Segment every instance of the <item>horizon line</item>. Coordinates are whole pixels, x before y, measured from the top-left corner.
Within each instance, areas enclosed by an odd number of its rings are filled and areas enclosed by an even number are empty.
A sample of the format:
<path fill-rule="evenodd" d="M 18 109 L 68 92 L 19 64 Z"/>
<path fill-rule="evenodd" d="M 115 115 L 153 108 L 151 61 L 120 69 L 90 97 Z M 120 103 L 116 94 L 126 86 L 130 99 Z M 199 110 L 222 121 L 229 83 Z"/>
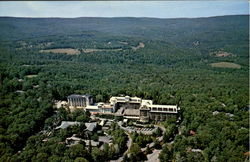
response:
<path fill-rule="evenodd" d="M 41 19 L 45 18 L 50 19 L 70 19 L 87 18 L 140 18 L 157 19 L 188 19 L 205 18 L 221 17 L 230 16 L 250 16 L 250 14 L 230 14 L 226 15 L 217 15 L 209 16 L 193 17 L 175 17 L 175 18 L 173 17 L 169 18 L 165 17 L 167 18 L 159 17 L 146 17 L 148 16 L 144 17 L 140 17 L 134 16 L 136 17 L 128 16 L 99 16 L 100 17 L 94 16 L 88 16 L 72 17 L 52 17 L 54 16 L 49 17 L 45 17 L 41 16 L 42 17 L 23 16 L 0 16 L 0 18 L 20 18 Z"/>

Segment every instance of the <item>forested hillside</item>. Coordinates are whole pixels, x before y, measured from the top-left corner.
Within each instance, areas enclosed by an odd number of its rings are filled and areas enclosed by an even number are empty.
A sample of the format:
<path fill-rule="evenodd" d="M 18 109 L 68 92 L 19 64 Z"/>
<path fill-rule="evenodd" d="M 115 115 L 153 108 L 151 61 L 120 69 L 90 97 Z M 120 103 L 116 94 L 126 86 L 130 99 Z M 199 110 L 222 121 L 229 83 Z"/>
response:
<path fill-rule="evenodd" d="M 50 124 L 55 113 L 52 107 L 52 100 L 65 100 L 68 95 L 75 93 L 92 94 L 96 102 L 103 101 L 108 101 L 111 96 L 122 94 L 141 97 L 145 99 L 153 99 L 156 104 L 177 104 L 181 107 L 183 119 L 179 128 L 179 134 L 175 136 L 174 143 L 165 146 L 160 157 L 161 161 L 175 160 L 180 161 L 246 161 L 249 157 L 249 26 L 249 15 L 237 15 L 206 18 L 186 19 L 123 18 L 22 18 L 0 17 L 0 94 L 0 161 L 73 161 L 81 157 L 93 162 L 93 157 L 87 153 L 82 153 L 80 148 L 67 148 L 60 143 L 66 139 L 65 132 L 60 132 L 52 143 L 42 143 L 44 136 L 38 133 Z M 192 152 L 191 149 L 200 149 L 202 152 Z M 58 122 L 64 119 L 63 115 L 57 118 Z M 190 131 L 196 132 L 190 135 Z"/>

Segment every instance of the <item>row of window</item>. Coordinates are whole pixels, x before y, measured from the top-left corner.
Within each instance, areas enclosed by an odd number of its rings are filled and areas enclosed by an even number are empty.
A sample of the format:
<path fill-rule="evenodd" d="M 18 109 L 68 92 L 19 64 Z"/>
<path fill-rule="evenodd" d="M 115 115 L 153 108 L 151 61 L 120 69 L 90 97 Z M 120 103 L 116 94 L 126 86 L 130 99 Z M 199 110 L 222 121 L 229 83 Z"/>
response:
<path fill-rule="evenodd" d="M 157 107 L 159 108 L 152 108 L 153 111 L 162 111 L 175 112 L 177 111 L 176 108 L 163 108 Z"/>

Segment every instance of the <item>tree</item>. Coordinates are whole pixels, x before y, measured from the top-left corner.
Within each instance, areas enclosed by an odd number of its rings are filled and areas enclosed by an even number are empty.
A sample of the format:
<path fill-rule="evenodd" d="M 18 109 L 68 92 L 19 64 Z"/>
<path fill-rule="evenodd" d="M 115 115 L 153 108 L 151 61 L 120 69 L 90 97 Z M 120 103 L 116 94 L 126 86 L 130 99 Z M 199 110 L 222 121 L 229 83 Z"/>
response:
<path fill-rule="evenodd" d="M 146 158 L 146 157 L 141 151 L 141 149 L 137 143 L 133 143 L 130 149 L 129 153 L 129 157 L 130 161 L 138 161 L 145 160 Z"/>
<path fill-rule="evenodd" d="M 88 157 L 88 153 L 86 149 L 85 149 L 83 145 L 79 144 L 75 145 L 71 147 L 65 152 L 66 156 L 72 159 L 74 159 L 78 157 Z"/>
<path fill-rule="evenodd" d="M 84 158 L 82 157 L 77 157 L 74 161 L 75 162 L 87 162 L 89 161 Z"/>
<path fill-rule="evenodd" d="M 159 141 L 156 139 L 154 142 L 154 148 L 159 149 L 161 149 L 161 145 Z"/>
<path fill-rule="evenodd" d="M 163 148 L 163 149 L 159 155 L 159 158 L 161 162 L 167 162 L 172 160 L 173 156 L 173 154 L 169 149 L 167 145 L 166 144 Z"/>
<path fill-rule="evenodd" d="M 153 133 L 154 136 L 158 137 L 162 135 L 162 132 L 160 128 L 158 126 L 155 131 Z"/>
<path fill-rule="evenodd" d="M 39 153 L 34 157 L 33 155 L 32 161 L 47 161 L 48 157 L 48 154 L 44 153 Z"/>
<path fill-rule="evenodd" d="M 102 161 L 102 152 L 97 148 L 93 148 L 92 152 L 91 153 L 92 157 L 94 161 Z"/>

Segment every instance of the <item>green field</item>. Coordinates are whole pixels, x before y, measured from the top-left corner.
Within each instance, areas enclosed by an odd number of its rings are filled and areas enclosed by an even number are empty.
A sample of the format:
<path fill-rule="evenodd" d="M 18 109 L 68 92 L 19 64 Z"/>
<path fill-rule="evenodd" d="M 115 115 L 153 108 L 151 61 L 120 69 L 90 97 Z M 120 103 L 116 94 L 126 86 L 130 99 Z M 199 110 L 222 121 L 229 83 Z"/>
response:
<path fill-rule="evenodd" d="M 216 63 L 212 63 L 211 65 L 212 67 L 227 68 L 239 69 L 242 67 L 238 64 L 237 64 L 229 62 L 220 62 Z"/>

